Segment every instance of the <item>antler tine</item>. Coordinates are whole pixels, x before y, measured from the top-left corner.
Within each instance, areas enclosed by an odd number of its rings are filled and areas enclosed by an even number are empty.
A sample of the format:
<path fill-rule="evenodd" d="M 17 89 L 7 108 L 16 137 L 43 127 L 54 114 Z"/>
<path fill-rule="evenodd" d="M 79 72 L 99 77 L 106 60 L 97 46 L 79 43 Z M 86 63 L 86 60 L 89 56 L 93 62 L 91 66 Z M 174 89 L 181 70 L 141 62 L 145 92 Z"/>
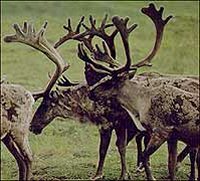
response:
<path fill-rule="evenodd" d="M 83 46 L 82 42 L 81 44 L 78 44 L 78 57 L 85 62 L 90 64 L 91 66 L 92 64 L 97 72 L 101 72 L 102 74 L 102 70 L 108 74 L 109 75 L 111 75 L 113 71 L 113 69 L 105 66 L 101 64 L 100 64 L 88 57 L 87 53 L 86 52 L 83 47 Z"/>
<path fill-rule="evenodd" d="M 18 24 L 14 24 L 13 26 L 17 34 L 5 36 L 4 41 L 7 42 L 18 42 L 29 45 L 30 46 L 40 51 L 46 55 L 56 66 L 56 69 L 53 75 L 49 81 L 46 87 L 43 91 L 36 93 L 33 94 L 34 98 L 37 99 L 48 94 L 55 83 L 56 81 L 63 72 L 69 68 L 69 65 L 66 65 L 64 61 L 60 55 L 54 47 L 48 42 L 44 36 L 47 26 L 47 22 L 44 23 L 44 24 L 38 33 L 35 32 L 33 24 L 29 24 L 25 22 L 24 21 L 24 25 L 22 29 Z"/>
<path fill-rule="evenodd" d="M 74 36 L 80 33 L 80 29 L 85 17 L 83 16 L 82 16 L 77 26 L 75 31 L 74 32 L 71 26 L 71 19 L 69 18 L 67 22 L 67 27 L 66 25 L 62 25 L 64 26 L 62 27 L 68 31 L 68 33 L 62 37 L 55 43 L 54 48 L 57 48 L 61 45 L 67 41 L 71 39 L 73 39 Z"/>
<path fill-rule="evenodd" d="M 79 39 L 88 36 L 88 35 L 92 37 L 95 36 L 97 36 L 101 38 L 105 41 L 109 48 L 112 58 L 116 59 L 116 52 L 114 43 L 114 39 L 118 32 L 118 31 L 116 28 L 111 35 L 108 35 L 105 31 L 106 28 L 113 26 L 113 24 L 106 24 L 108 14 L 107 16 L 107 13 L 102 21 L 101 25 L 98 29 L 96 26 L 96 20 L 90 15 L 89 19 L 91 27 L 90 28 L 83 23 L 82 24 L 85 29 L 86 29 L 85 32 L 79 34 L 75 36 L 74 35 L 74 39 Z"/>
<path fill-rule="evenodd" d="M 66 87 L 78 85 L 78 83 L 74 83 L 69 80 L 66 76 L 62 75 L 62 78 L 59 79 L 57 85 L 61 86 L 65 86 Z"/>
<path fill-rule="evenodd" d="M 138 68 L 144 66 L 151 66 L 151 62 L 152 58 L 153 58 L 160 47 L 163 35 L 165 25 L 169 22 L 168 21 L 174 16 L 169 16 L 164 20 L 163 21 L 162 16 L 164 9 L 162 6 L 159 10 L 156 10 L 155 5 L 151 3 L 148 8 L 142 8 L 142 13 L 146 15 L 152 20 L 155 25 L 156 31 L 156 40 L 153 48 L 148 55 L 137 63 L 132 65 L 131 68 Z"/>
<path fill-rule="evenodd" d="M 104 41 L 102 41 L 103 51 L 102 51 L 98 45 L 98 44 L 95 45 L 96 49 L 93 54 L 95 60 L 100 60 L 101 62 L 105 62 L 109 64 L 110 66 L 110 67 L 114 68 L 115 67 L 119 67 L 120 65 L 121 64 L 116 61 L 109 55 L 107 46 L 106 45 Z"/>
<path fill-rule="evenodd" d="M 123 19 L 117 16 L 114 16 L 112 19 L 113 24 L 114 24 L 120 33 L 123 43 L 125 51 L 126 57 L 126 62 L 125 66 L 124 66 L 114 72 L 118 74 L 129 70 L 131 65 L 131 61 L 129 45 L 128 40 L 129 35 L 137 26 L 137 24 L 134 24 L 132 25 L 128 28 L 127 26 L 129 19 L 127 16 L 125 19 Z"/>
<path fill-rule="evenodd" d="M 113 69 L 102 65 L 91 59 L 87 56 L 87 54 L 83 48 L 82 44 L 78 46 L 78 54 L 79 58 L 86 62 L 91 63 L 89 64 L 93 65 L 97 72 L 100 72 L 96 70 L 102 70 L 106 72 L 107 74 L 116 75 L 121 73 L 125 71 L 129 71 L 130 70 L 131 62 L 129 46 L 128 42 L 128 38 L 129 34 L 138 26 L 135 24 L 134 24 L 128 28 L 127 25 L 129 18 L 124 19 L 124 20 L 120 18 L 117 16 L 116 16 L 112 18 L 113 23 L 116 27 L 119 32 L 120 32 L 126 53 L 127 61 L 125 65 L 117 69 Z M 98 46 L 95 47 L 97 48 L 96 55 L 98 56 L 94 57 L 95 60 L 100 59 L 102 60 L 105 56 L 108 60 L 109 55 L 106 50 L 105 45 L 106 44 L 103 44 L 104 50 L 105 50 L 103 54 L 102 52 Z"/>
<path fill-rule="evenodd" d="M 106 26 L 106 22 L 108 17 L 108 14 L 105 14 L 105 15 L 104 19 L 103 19 L 100 27 L 104 30 Z M 113 26 L 113 24 L 110 25 Z"/>

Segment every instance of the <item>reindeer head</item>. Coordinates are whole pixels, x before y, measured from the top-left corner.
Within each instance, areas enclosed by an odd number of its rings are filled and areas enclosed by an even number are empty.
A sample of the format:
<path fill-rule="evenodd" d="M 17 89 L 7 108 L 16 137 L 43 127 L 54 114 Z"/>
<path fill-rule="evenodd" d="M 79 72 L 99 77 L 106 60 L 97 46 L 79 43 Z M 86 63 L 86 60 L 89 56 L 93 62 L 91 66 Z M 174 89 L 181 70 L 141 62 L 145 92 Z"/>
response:
<path fill-rule="evenodd" d="M 54 85 L 61 74 L 69 68 L 69 65 L 66 65 L 64 60 L 62 58 L 58 51 L 47 41 L 44 35 L 47 27 L 47 22 L 45 22 L 40 31 L 36 32 L 33 25 L 26 22 L 25 22 L 22 28 L 18 24 L 14 24 L 13 27 L 15 29 L 16 33 L 17 34 L 5 36 L 4 41 L 7 42 L 18 42 L 29 45 L 30 46 L 40 51 L 46 55 L 56 66 L 56 67 L 55 71 L 53 75 L 50 79 L 46 87 L 43 91 L 35 93 L 33 93 L 34 100 L 38 100 L 39 98 L 43 98 L 41 105 L 49 105 L 44 107 L 43 108 L 43 112 L 47 111 L 51 112 L 53 111 L 50 111 L 51 106 L 55 103 L 56 99 L 49 95 L 54 95 L 54 92 L 51 92 L 51 90 Z M 39 111 L 38 115 L 41 115 L 41 111 Z M 40 116 L 35 116 L 40 119 Z M 49 117 L 45 118 L 49 120 Z"/>
<path fill-rule="evenodd" d="M 68 88 L 64 88 L 63 90 L 59 89 L 51 91 L 50 94 L 45 97 L 44 97 L 42 102 L 37 109 L 33 117 L 31 124 L 30 130 L 36 134 L 38 134 L 42 132 L 43 128 L 44 128 L 52 121 L 57 117 L 66 118 L 78 119 L 81 122 L 87 122 L 91 120 L 90 117 L 90 113 L 92 113 L 94 109 L 94 102 L 89 99 L 88 94 L 89 93 L 88 88 L 86 85 L 79 85 L 75 86 L 75 85 Z"/>

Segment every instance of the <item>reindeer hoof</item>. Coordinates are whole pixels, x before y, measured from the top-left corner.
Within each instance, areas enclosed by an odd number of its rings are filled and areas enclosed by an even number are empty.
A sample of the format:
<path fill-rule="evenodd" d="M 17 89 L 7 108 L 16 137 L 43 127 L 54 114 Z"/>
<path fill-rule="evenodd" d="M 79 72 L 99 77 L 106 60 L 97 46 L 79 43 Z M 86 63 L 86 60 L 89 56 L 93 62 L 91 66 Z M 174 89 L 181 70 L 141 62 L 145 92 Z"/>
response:
<path fill-rule="evenodd" d="M 104 177 L 103 174 L 98 174 L 100 175 L 96 175 L 90 178 L 91 181 L 101 180 L 105 178 Z"/>

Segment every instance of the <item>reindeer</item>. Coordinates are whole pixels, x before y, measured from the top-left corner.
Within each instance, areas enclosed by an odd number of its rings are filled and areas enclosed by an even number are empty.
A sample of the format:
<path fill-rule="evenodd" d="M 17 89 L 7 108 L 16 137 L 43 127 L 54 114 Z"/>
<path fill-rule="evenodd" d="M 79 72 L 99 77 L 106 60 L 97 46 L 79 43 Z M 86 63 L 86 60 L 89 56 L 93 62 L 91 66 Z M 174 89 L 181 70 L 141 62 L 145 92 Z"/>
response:
<path fill-rule="evenodd" d="M 31 150 L 29 146 L 28 138 L 29 132 L 29 126 L 31 121 L 32 115 L 32 108 L 34 100 L 30 92 L 23 87 L 19 85 L 9 84 L 1 82 L 1 101 L 0 99 L 1 106 L 1 139 L 2 141 L 16 160 L 18 165 L 19 173 L 19 180 L 29 180 L 31 175 L 32 154 Z"/>
<path fill-rule="evenodd" d="M 169 160 L 169 169 L 170 179 L 173 180 L 176 178 L 174 174 L 177 156 L 176 157 L 177 140 L 180 140 L 184 142 L 193 149 L 198 149 L 200 142 L 199 138 L 200 134 L 199 115 L 199 94 L 195 93 L 190 93 L 173 86 L 165 84 L 157 87 L 147 87 L 141 86 L 141 84 L 134 80 L 130 81 L 128 71 L 135 71 L 139 68 L 145 66 L 151 66 L 150 62 L 160 45 L 161 40 L 164 27 L 171 18 L 169 15 L 165 20 L 162 20 L 163 7 L 158 11 L 156 10 L 154 5 L 150 4 L 149 8 L 143 8 L 142 12 L 150 17 L 155 24 L 157 32 L 156 42 L 153 50 L 151 54 L 137 63 L 132 65 L 131 64 L 131 60 L 128 41 L 128 37 L 133 27 L 127 28 L 128 19 L 123 19 L 117 16 L 113 17 L 112 20 L 113 24 L 117 27 L 120 33 L 123 43 L 127 60 L 125 65 L 116 69 L 101 65 L 92 58 L 89 57 L 84 49 L 82 44 L 79 44 L 78 51 L 79 58 L 95 67 L 95 70 L 101 72 L 107 72 L 107 76 L 90 88 L 90 98 L 96 102 L 100 101 L 116 100 L 129 114 L 134 120 L 138 120 L 138 124 L 148 131 L 151 136 L 150 142 L 149 143 L 143 154 L 143 162 L 148 180 L 152 180 L 154 179 L 149 168 L 148 163 L 149 156 L 153 153 L 166 141 L 168 142 Z M 197 158 L 198 172 L 200 172 L 199 161 Z M 190 179 L 195 179 L 193 174 L 191 171 Z M 199 159 L 199 151 L 198 153 L 198 157 Z"/>

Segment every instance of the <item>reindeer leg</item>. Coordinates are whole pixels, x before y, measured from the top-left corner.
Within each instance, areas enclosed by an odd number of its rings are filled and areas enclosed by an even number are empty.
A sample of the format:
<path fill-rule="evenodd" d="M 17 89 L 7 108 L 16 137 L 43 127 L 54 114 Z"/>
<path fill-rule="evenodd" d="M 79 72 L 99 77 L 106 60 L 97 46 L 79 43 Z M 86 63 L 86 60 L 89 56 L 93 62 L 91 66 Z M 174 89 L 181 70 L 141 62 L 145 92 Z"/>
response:
<path fill-rule="evenodd" d="M 28 136 L 28 132 L 27 132 L 23 134 L 19 137 L 14 137 L 12 138 L 15 143 L 17 146 L 20 152 L 23 157 L 26 169 L 26 180 L 30 180 L 31 174 L 32 158 L 32 153 L 29 145 Z"/>
<path fill-rule="evenodd" d="M 94 177 L 92 177 L 92 180 L 96 180 L 102 178 L 103 176 L 103 167 L 106 155 L 110 142 L 113 128 L 105 129 L 101 128 L 103 129 L 100 129 L 100 141 L 99 154 L 99 158 L 98 165 L 96 173 Z"/>
<path fill-rule="evenodd" d="M 169 176 L 170 180 L 173 180 L 171 181 L 175 180 L 175 171 L 177 159 L 177 140 L 172 138 L 173 139 L 170 139 L 166 142 L 168 142 L 168 164 Z"/>
<path fill-rule="evenodd" d="M 186 146 L 181 152 L 181 154 L 180 152 L 178 156 L 177 157 L 177 161 L 176 170 L 177 172 L 179 168 L 181 163 L 189 153 L 190 151 L 190 146 Z"/>
<path fill-rule="evenodd" d="M 24 159 L 21 154 L 17 146 L 14 142 L 10 135 L 5 135 L 7 136 L 2 139 L 3 142 L 14 157 L 16 159 L 19 169 L 19 179 L 20 181 L 24 181 L 27 180 L 26 177 L 26 166 L 24 160 Z"/>
<path fill-rule="evenodd" d="M 32 175 L 31 171 L 32 167 L 32 162 L 33 158 L 32 156 L 32 152 L 29 145 L 28 136 L 27 136 L 24 142 L 23 148 L 21 149 L 21 153 L 22 151 L 24 156 L 27 169 L 27 171 L 26 176 L 27 180 L 31 180 L 30 179 Z"/>
<path fill-rule="evenodd" d="M 195 181 L 195 162 L 197 154 L 197 148 L 191 148 L 190 155 L 191 169 L 190 176 L 189 177 L 189 181 Z"/>
<path fill-rule="evenodd" d="M 20 152 L 22 156 L 23 154 L 24 161 L 26 168 L 26 180 L 30 180 L 30 178 L 32 174 L 31 174 L 32 158 L 32 153 L 29 145 L 28 138 L 28 133 L 25 135 L 24 135 L 21 137 L 17 139 L 13 139 L 15 143 L 18 147 L 18 148 Z"/>
<path fill-rule="evenodd" d="M 136 136 L 137 151 L 137 166 L 136 170 L 137 172 L 141 172 L 144 171 L 144 167 L 142 161 L 143 156 L 142 153 L 143 152 L 142 147 L 142 140 L 144 136 L 144 134 L 142 133 Z"/>
<path fill-rule="evenodd" d="M 127 131 L 126 127 L 123 126 L 125 125 L 121 125 L 118 129 L 116 129 L 117 138 L 116 145 L 118 147 L 118 151 L 120 155 L 121 163 L 121 174 L 119 180 L 127 180 L 129 177 L 126 166 L 126 153 L 127 137 Z"/>
<path fill-rule="evenodd" d="M 150 167 L 149 166 L 149 162 L 148 164 L 150 156 L 151 155 L 166 141 L 169 135 L 169 132 L 166 132 L 166 130 L 155 130 L 153 134 L 152 133 L 151 138 L 147 146 L 147 147 L 143 153 L 143 163 L 144 165 L 147 178 L 148 181 L 151 180 L 155 180 L 155 179 L 152 174 L 151 171 Z"/>
<path fill-rule="evenodd" d="M 141 172 L 140 171 L 141 167 L 140 167 L 142 159 L 142 140 L 144 136 L 142 133 L 136 136 L 137 151 L 137 167 L 138 165 L 137 171 Z"/>
<path fill-rule="evenodd" d="M 136 136 L 137 152 L 137 166 L 138 166 L 136 170 L 138 172 L 142 172 L 144 168 L 142 161 L 143 156 L 142 153 L 143 152 L 142 149 L 142 140 L 144 136 L 144 142 L 145 150 L 150 140 L 150 135 L 148 133 L 144 132 L 141 133 L 140 134 Z"/>

